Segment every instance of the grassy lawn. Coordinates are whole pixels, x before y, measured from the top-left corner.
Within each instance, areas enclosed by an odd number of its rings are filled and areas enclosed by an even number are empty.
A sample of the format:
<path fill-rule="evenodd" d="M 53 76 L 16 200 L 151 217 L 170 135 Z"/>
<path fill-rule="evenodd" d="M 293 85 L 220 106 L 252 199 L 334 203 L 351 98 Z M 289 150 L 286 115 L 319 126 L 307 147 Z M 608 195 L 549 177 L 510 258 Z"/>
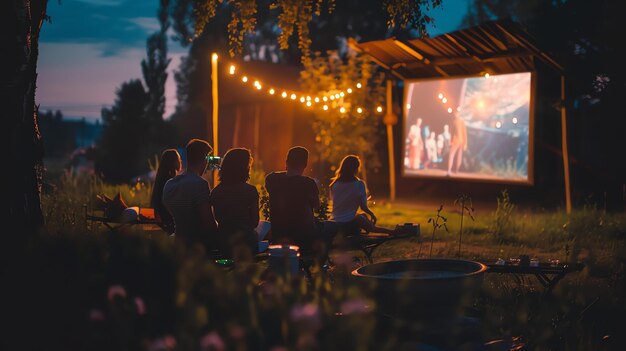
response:
<path fill-rule="evenodd" d="M 336 313 L 346 302 L 367 300 L 367 293 L 346 282 L 347 276 L 338 271 L 333 282 L 320 275 L 308 286 L 303 282 L 267 282 L 259 273 L 263 266 L 225 274 L 192 253 L 177 251 L 163 232 L 134 228 L 120 235 L 111 235 L 106 228 L 85 222 L 85 207 L 95 194 L 115 195 L 119 190 L 129 206 L 148 206 L 151 184 L 111 186 L 93 178 L 77 177 L 65 174 L 55 188 L 42 196 L 47 222 L 38 248 L 20 255 L 12 263 L 16 275 L 29 277 L 27 284 L 32 292 L 54 290 L 50 301 L 43 299 L 39 308 L 51 311 L 50 315 L 81 316 L 95 308 L 107 317 L 106 322 L 68 322 L 79 332 L 97 336 L 110 349 L 119 349 L 123 343 L 133 349 L 150 349 L 145 343 L 160 341 L 169 334 L 176 339 L 179 347 L 163 349 L 199 349 L 193 343 L 216 332 L 230 345 L 235 345 L 229 328 L 242 328 L 251 342 L 276 340 L 296 350 L 303 337 L 312 338 L 326 349 L 400 349 L 399 336 L 388 330 L 374 333 L 384 322 L 375 313 L 337 319 Z M 584 263 L 583 272 L 568 274 L 548 296 L 534 277 L 515 278 L 507 275 L 487 274 L 480 292 L 465 309 L 464 315 L 480 320 L 481 334 L 485 340 L 501 339 L 518 341 L 529 349 L 554 350 L 618 349 L 623 344 L 624 316 L 626 312 L 626 215 L 622 213 L 604 213 L 591 206 L 578 209 L 570 216 L 558 211 L 533 212 L 520 210 L 513 204 L 502 199 L 494 211 L 477 211 L 472 219 L 464 216 L 462 258 L 480 260 L 517 257 L 523 253 L 544 262 L 550 259 Z M 437 216 L 438 206 L 430 209 L 406 203 L 379 202 L 371 205 L 379 220 L 379 225 L 393 228 L 397 223 L 420 223 L 422 237 L 401 239 L 384 243 L 374 254 L 374 261 L 419 257 L 429 257 L 433 226 L 427 221 Z M 457 257 L 461 210 L 450 203 L 439 214 L 447 219 L 447 230 L 442 227 L 436 230 L 433 242 L 433 257 Z M 140 296 L 158 315 L 137 316 L 129 312 L 133 301 L 107 302 L 107 288 L 123 285 L 128 296 Z M 293 313 L 307 306 L 315 306 L 314 334 L 293 320 Z M 63 335 L 68 328 L 60 326 L 49 331 Z M 332 340 L 345 340 L 338 345 Z"/>

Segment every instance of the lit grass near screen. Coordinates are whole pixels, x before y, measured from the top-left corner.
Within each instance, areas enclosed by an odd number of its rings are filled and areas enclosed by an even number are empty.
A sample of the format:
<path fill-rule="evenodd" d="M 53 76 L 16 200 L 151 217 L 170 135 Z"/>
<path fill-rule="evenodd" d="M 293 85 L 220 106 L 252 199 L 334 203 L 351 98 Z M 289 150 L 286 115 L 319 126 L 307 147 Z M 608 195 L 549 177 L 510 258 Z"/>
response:
<path fill-rule="evenodd" d="M 407 82 L 405 88 L 405 113 L 403 171 L 404 176 L 447 177 L 453 179 L 468 179 L 520 183 L 532 183 L 532 148 L 530 148 L 532 131 L 531 110 L 531 72 L 468 78 Z"/>

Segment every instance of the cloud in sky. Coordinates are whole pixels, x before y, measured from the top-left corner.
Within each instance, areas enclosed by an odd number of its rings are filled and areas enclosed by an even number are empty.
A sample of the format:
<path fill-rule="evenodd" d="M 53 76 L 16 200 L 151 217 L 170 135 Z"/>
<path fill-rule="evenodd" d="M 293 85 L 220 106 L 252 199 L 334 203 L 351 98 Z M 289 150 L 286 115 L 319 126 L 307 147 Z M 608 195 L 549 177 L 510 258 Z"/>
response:
<path fill-rule="evenodd" d="M 42 32 L 41 42 L 52 43 L 94 43 L 101 44 L 101 53 L 110 55 L 126 49 L 144 46 L 147 35 L 159 29 L 156 17 L 159 2 L 154 0 L 66 0 L 59 3 L 51 0 L 48 5 L 48 14 L 51 18 L 51 23 L 45 23 Z"/>
<path fill-rule="evenodd" d="M 148 36 L 159 29 L 159 24 L 156 18 L 159 2 L 155 0 L 63 0 L 60 4 L 56 1 L 49 1 L 48 12 L 52 19 L 52 23 L 45 23 L 42 32 L 38 69 L 39 70 L 37 100 L 42 109 L 61 109 L 66 116 L 83 117 L 90 119 L 100 119 L 100 108 L 109 106 L 114 102 L 116 89 L 125 81 L 142 78 L 140 63 L 145 56 L 145 44 Z M 184 51 L 177 43 L 170 42 L 169 55 L 172 59 L 166 84 L 166 116 L 174 111 L 176 101 L 176 90 L 173 72 L 178 66 Z"/>

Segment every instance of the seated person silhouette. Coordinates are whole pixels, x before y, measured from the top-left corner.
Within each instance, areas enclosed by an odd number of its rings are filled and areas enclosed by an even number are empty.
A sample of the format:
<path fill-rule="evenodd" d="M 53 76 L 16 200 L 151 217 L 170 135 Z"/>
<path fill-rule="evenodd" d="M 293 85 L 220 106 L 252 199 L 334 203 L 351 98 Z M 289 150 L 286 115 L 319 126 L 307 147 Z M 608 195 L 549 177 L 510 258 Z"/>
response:
<path fill-rule="evenodd" d="M 258 237 L 255 229 L 259 222 L 259 195 L 255 186 L 249 184 L 251 164 L 253 160 L 248 149 L 240 148 L 235 148 L 228 151 L 223 158 L 219 172 L 220 183 L 215 187 L 211 194 L 211 202 L 218 225 L 218 240 L 222 252 L 229 257 L 233 257 L 237 260 L 249 260 L 258 250 Z"/>
<path fill-rule="evenodd" d="M 361 163 L 359 157 L 352 155 L 348 155 L 342 160 L 334 178 L 332 180 L 329 187 L 332 200 L 332 215 L 331 219 L 337 223 L 337 231 L 347 236 L 358 234 L 361 228 L 368 232 L 375 233 L 383 233 L 393 235 L 401 233 L 401 227 L 397 227 L 393 230 L 376 226 L 377 219 L 375 215 L 369 208 L 367 202 L 367 192 L 365 182 L 357 177 Z M 365 212 L 357 215 L 358 208 Z"/>
<path fill-rule="evenodd" d="M 208 142 L 198 139 L 191 139 L 186 146 L 187 166 L 183 173 L 167 181 L 163 190 L 163 203 L 174 219 L 176 241 L 191 246 L 200 245 L 209 250 L 217 249 L 214 238 L 217 228 L 210 206 L 210 191 L 209 183 L 202 177 L 208 165 L 207 157 L 212 149 Z"/>
<path fill-rule="evenodd" d="M 286 171 L 269 173 L 265 180 L 265 186 L 269 195 L 269 200 L 272 237 L 273 243 L 286 244 L 293 244 L 298 245 L 303 256 L 318 256 L 324 252 L 324 241 L 321 236 L 321 231 L 313 211 L 320 206 L 319 191 L 316 183 L 312 178 L 302 175 L 308 163 L 308 151 L 305 147 L 296 146 L 289 150 L 286 161 Z"/>
<path fill-rule="evenodd" d="M 179 154 L 176 149 L 168 149 L 163 151 L 160 158 L 151 197 L 151 206 L 154 210 L 155 218 L 161 222 L 162 228 L 170 234 L 174 233 L 174 222 L 172 217 L 169 212 L 165 207 L 162 201 L 163 188 L 168 180 L 176 176 L 182 169 L 182 162 Z"/>

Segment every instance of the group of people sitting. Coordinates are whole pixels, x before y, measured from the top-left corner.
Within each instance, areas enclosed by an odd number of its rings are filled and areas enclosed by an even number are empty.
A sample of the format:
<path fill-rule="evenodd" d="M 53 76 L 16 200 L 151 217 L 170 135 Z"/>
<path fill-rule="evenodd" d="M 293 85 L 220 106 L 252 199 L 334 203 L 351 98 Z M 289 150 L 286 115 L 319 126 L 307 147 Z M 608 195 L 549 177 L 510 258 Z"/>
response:
<path fill-rule="evenodd" d="M 187 167 L 183 172 L 180 156 L 176 150 L 168 149 L 162 153 L 153 189 L 152 202 L 156 215 L 173 234 L 176 240 L 188 245 L 200 244 L 210 251 L 218 251 L 221 255 L 238 259 L 249 258 L 258 252 L 259 237 L 256 229 L 259 223 L 259 195 L 256 187 L 248 183 L 253 160 L 249 150 L 244 148 L 233 148 L 224 155 L 218 172 L 219 183 L 212 191 L 208 182 L 202 177 L 209 163 L 208 158 L 213 149 L 205 140 L 193 139 L 186 145 Z M 298 245 L 303 255 L 318 257 L 326 255 L 334 236 L 339 232 L 353 233 L 363 229 L 368 232 L 398 234 L 402 231 L 401 226 L 393 230 L 376 226 L 376 215 L 368 208 L 366 184 L 357 177 L 360 166 L 360 159 L 354 155 L 345 156 L 330 185 L 330 192 L 332 200 L 332 216 L 330 221 L 317 221 L 315 211 L 320 205 L 319 189 L 315 180 L 303 175 L 308 163 L 308 150 L 297 145 L 289 150 L 286 160 L 286 171 L 274 172 L 266 176 L 265 184 L 269 197 L 271 229 L 270 239 L 272 243 Z M 360 208 L 364 213 L 356 214 Z"/>

